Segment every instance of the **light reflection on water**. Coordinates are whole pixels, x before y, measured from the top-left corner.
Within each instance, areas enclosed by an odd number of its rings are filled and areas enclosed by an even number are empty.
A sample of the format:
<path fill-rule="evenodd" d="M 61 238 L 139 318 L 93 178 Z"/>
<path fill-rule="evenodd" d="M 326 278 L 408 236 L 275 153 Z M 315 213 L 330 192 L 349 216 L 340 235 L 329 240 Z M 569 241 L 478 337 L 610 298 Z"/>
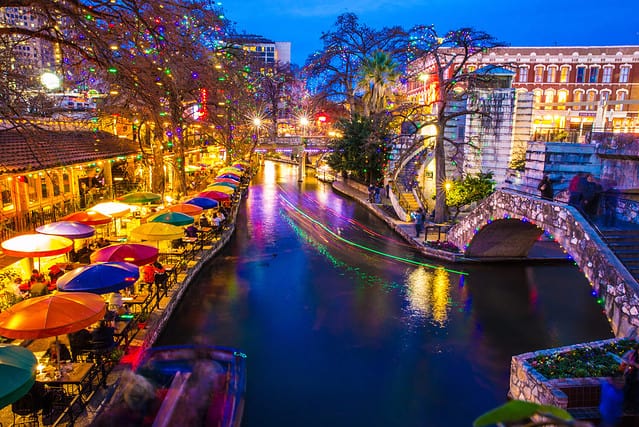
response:
<path fill-rule="evenodd" d="M 267 162 L 252 186 L 239 217 L 235 237 L 193 282 L 157 344 L 170 344 L 200 341 L 237 347 L 248 355 L 248 390 L 243 427 L 322 426 L 413 427 L 468 426 L 476 416 L 506 399 L 510 360 L 513 354 L 610 336 L 609 328 L 589 293 L 586 279 L 572 266 L 468 265 L 469 278 L 445 271 L 443 263 L 434 268 L 412 265 L 408 261 L 430 262 L 403 244 L 392 231 L 362 208 L 311 179 L 298 184 L 296 169 Z M 396 260 L 346 244 L 299 212 L 303 212 L 347 240 L 408 260 Z"/>

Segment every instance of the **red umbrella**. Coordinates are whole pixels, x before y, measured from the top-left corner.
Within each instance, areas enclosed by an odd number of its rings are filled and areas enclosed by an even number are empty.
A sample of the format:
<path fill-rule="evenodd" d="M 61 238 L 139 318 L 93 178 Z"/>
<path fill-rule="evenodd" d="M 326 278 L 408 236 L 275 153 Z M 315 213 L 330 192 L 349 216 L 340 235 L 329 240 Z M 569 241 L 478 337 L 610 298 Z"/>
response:
<path fill-rule="evenodd" d="M 128 262 L 140 266 L 154 262 L 158 256 L 158 247 L 135 243 L 126 243 L 124 244 L 117 244 L 108 246 L 97 250 L 91 254 L 90 259 L 92 263 L 99 262 Z"/>
<path fill-rule="evenodd" d="M 110 223 L 113 219 L 113 217 L 94 211 L 80 211 L 68 215 L 62 218 L 62 220 L 67 221 L 74 221 L 82 223 L 89 225 L 102 225 Z"/>
<path fill-rule="evenodd" d="M 224 183 L 231 184 L 235 187 L 239 185 L 239 183 L 235 180 L 228 178 L 215 178 L 214 181 L 214 183 Z"/>
<path fill-rule="evenodd" d="M 66 292 L 31 298 L 20 302 L 8 308 L 0 314 L 0 336 L 17 339 L 37 339 L 51 337 L 78 331 L 96 322 L 104 317 L 106 310 L 106 305 L 104 300 L 100 295 L 82 292 Z"/>
<path fill-rule="evenodd" d="M 180 203 L 175 205 L 169 206 L 166 210 L 173 212 L 178 212 L 193 216 L 197 215 L 202 213 L 203 209 L 199 206 L 193 204 L 185 203 Z"/>
<path fill-rule="evenodd" d="M 223 201 L 230 200 L 231 196 L 228 194 L 217 191 L 211 190 L 213 191 L 205 191 L 198 194 L 197 193 L 197 197 L 202 197 L 211 199 L 219 201 Z"/>

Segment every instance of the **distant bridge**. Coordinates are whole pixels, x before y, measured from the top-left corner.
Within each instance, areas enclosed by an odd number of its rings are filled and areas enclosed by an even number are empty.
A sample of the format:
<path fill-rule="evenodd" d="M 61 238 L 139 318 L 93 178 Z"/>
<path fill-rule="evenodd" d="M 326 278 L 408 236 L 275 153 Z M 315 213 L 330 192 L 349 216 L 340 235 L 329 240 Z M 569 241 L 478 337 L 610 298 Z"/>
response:
<path fill-rule="evenodd" d="M 292 150 L 301 151 L 303 147 L 305 152 L 325 152 L 330 151 L 328 148 L 329 138 L 324 136 L 311 136 L 307 137 L 297 136 L 292 136 L 288 137 L 278 137 L 274 139 L 270 138 L 266 139 L 260 139 L 256 147 L 256 150 L 272 150 L 287 151 Z"/>
<path fill-rule="evenodd" d="M 534 196 L 507 190 L 498 190 L 485 200 L 467 216 L 449 230 L 448 239 L 464 252 L 467 257 L 486 260 L 526 257 L 536 240 L 545 232 L 550 236 L 570 255 L 589 281 L 593 289 L 593 293 L 604 301 L 605 310 L 614 332 L 618 337 L 636 334 L 639 323 L 639 286 L 637 282 L 605 242 L 597 231 L 581 214 L 575 207 L 563 203 L 545 200 Z"/>

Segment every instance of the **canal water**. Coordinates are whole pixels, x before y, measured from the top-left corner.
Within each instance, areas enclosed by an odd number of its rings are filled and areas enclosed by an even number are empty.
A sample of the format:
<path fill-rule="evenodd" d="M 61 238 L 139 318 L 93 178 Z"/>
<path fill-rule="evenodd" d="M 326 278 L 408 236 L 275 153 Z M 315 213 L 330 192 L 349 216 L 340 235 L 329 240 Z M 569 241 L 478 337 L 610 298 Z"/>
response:
<path fill-rule="evenodd" d="M 612 331 L 583 274 L 572 263 L 530 264 L 449 265 L 424 258 L 401 240 L 385 224 L 356 203 L 333 192 L 330 185 L 308 177 L 298 184 L 297 168 L 267 161 L 254 179 L 238 216 L 236 233 L 226 247 L 201 272 L 190 287 L 157 344 L 162 345 L 198 342 L 237 347 L 247 354 L 247 390 L 243 427 L 378 427 L 470 426 L 478 415 L 507 401 L 510 359 L 514 354 L 612 337 Z"/>

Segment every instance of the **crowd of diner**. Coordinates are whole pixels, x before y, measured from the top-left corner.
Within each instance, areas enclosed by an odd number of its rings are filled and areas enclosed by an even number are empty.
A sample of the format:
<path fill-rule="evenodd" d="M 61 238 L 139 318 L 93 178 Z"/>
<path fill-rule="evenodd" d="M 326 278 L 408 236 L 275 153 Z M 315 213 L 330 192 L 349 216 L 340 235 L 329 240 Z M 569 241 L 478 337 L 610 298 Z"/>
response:
<path fill-rule="evenodd" d="M 246 174 L 238 174 L 238 183 L 229 198 L 215 208 L 197 210 L 191 223 L 175 227 L 180 230 L 181 237 L 174 232 L 165 239 L 157 238 L 134 238 L 136 228 L 146 223 L 155 215 L 171 211 L 169 204 L 146 204 L 142 210 L 137 205 L 126 214 L 94 227 L 96 231 L 92 236 L 72 239 L 72 246 L 63 253 L 39 256 L 28 255 L 0 271 L 0 312 L 10 312 L 24 302 L 65 292 L 64 286 L 71 284 L 73 280 L 68 278 L 91 265 L 101 251 L 117 245 L 142 244 L 155 250 L 150 258 L 122 261 L 130 268 L 133 263 L 135 272 L 126 277 L 126 286 L 99 294 L 105 304 L 99 318 L 91 318 L 90 324 L 63 334 L 34 339 L 21 339 L 2 334 L 2 313 L 0 313 L 0 340 L 31 349 L 37 359 L 36 381 L 25 397 L 12 404 L 13 417 L 34 417 L 43 422 L 45 415 L 56 418 L 48 422 L 55 424 L 63 419 L 73 422 L 73 407 L 84 407 L 98 387 L 105 384 L 108 373 L 125 351 L 153 310 L 160 306 L 161 299 L 169 295 L 169 290 L 180 285 L 180 275 L 202 250 L 208 250 L 226 229 L 241 192 L 251 178 Z"/>

